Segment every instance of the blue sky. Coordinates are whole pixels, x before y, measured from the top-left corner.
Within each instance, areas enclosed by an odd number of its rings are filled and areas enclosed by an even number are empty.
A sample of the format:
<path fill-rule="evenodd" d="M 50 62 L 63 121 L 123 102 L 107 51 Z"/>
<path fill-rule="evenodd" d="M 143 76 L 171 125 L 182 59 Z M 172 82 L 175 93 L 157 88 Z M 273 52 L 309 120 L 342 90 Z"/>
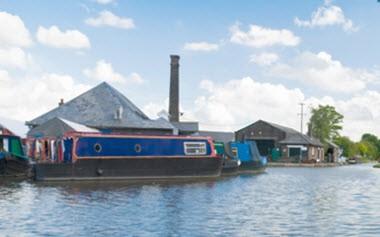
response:
<path fill-rule="evenodd" d="M 6 33 L 0 34 L 0 81 L 3 85 L 0 97 L 0 117 L 23 121 L 31 119 L 56 106 L 60 97 L 68 100 L 103 81 L 108 81 L 152 117 L 167 106 L 169 71 L 169 54 L 181 55 L 181 104 L 185 120 L 199 120 L 203 129 L 235 130 L 258 119 L 265 119 L 295 128 L 299 128 L 298 103 L 305 102 L 308 108 L 321 104 L 333 104 L 345 117 L 344 134 L 358 139 L 362 133 L 370 131 L 380 135 L 380 129 L 373 128 L 380 120 L 376 107 L 380 103 L 378 62 L 380 35 L 380 5 L 376 0 L 326 1 L 168 1 L 126 1 L 114 0 L 50 1 L 0 1 L 0 30 Z M 21 92 L 11 106 L 8 101 L 12 93 Z M 18 39 L 7 36 L 26 31 Z M 12 22 L 19 23 L 9 27 Z"/>

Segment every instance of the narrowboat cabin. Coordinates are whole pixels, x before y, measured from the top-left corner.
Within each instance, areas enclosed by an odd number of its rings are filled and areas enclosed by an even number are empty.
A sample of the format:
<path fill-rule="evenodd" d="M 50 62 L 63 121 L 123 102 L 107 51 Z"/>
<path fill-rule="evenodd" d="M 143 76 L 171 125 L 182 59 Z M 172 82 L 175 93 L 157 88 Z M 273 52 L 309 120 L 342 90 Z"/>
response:
<path fill-rule="evenodd" d="M 226 145 L 222 142 L 215 142 L 214 144 L 217 155 L 221 157 L 223 161 L 222 164 L 222 175 L 233 175 L 238 173 L 239 169 L 239 167 L 241 163 L 239 159 L 233 156 L 229 148 L 230 148 L 229 144 Z"/>
<path fill-rule="evenodd" d="M 247 141 L 243 142 L 231 142 L 230 145 L 232 154 L 235 158 L 240 160 L 241 163 L 239 167 L 239 172 L 260 172 L 264 171 L 267 165 L 267 159 L 265 156 L 261 156 L 258 150 L 255 142 L 251 141 Z"/>
<path fill-rule="evenodd" d="M 5 135 L 0 132 L 0 178 L 14 178 L 18 177 L 27 178 L 30 173 L 30 162 L 28 158 L 24 154 L 24 153 L 20 137 L 11 134 Z"/>
<path fill-rule="evenodd" d="M 74 132 L 66 135 L 57 143 L 62 144 L 57 152 L 58 158 L 54 160 L 37 161 L 34 166 L 35 179 L 40 181 L 83 180 L 148 179 L 185 178 L 206 177 L 216 177 L 220 175 L 222 166 L 222 159 L 216 155 L 211 138 L 205 137 L 158 136 L 114 134 L 88 133 L 78 133 Z"/>

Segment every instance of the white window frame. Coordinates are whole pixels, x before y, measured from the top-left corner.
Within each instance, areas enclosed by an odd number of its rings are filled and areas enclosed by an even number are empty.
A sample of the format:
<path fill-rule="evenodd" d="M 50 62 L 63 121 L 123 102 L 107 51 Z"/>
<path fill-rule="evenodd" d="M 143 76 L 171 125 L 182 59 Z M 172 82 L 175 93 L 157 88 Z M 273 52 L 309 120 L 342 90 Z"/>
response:
<path fill-rule="evenodd" d="M 208 154 L 207 153 L 207 147 L 206 142 L 197 142 L 191 141 L 193 142 L 184 142 L 184 151 L 185 155 L 194 155 L 199 156 Z M 189 149 L 195 149 L 196 152 L 190 152 L 188 151 L 189 147 L 187 146 L 195 146 L 193 145 L 197 145 L 200 147 L 196 148 L 192 147 Z"/>
<path fill-rule="evenodd" d="M 7 138 L 3 138 L 3 150 L 7 152 L 9 152 L 9 139 Z"/>

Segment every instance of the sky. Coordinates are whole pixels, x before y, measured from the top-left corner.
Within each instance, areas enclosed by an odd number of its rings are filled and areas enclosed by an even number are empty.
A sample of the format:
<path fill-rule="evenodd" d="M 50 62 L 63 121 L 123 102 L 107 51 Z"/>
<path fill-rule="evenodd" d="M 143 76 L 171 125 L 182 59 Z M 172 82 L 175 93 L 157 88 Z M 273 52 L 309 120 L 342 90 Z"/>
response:
<path fill-rule="evenodd" d="M 170 54 L 180 54 L 180 101 L 183 121 L 199 121 L 201 129 L 208 130 L 235 131 L 261 119 L 300 130 L 300 102 L 305 104 L 305 128 L 311 109 L 321 105 L 334 105 L 337 111 L 344 115 L 342 134 L 358 141 L 363 133 L 369 132 L 380 136 L 380 69 L 379 61 L 380 23 L 380 4 L 375 0 L 334 0 L 316 1 L 288 0 L 270 1 L 260 0 L 235 1 L 207 0 L 180 1 L 168 0 L 153 1 L 143 0 L 129 0 L 29 1 L 25 0 L 13 1 L 0 0 L 0 123 L 11 124 L 24 123 L 56 107 L 61 98 L 68 101 L 105 80 L 129 98 L 151 118 L 156 118 L 160 112 L 168 107 Z"/>

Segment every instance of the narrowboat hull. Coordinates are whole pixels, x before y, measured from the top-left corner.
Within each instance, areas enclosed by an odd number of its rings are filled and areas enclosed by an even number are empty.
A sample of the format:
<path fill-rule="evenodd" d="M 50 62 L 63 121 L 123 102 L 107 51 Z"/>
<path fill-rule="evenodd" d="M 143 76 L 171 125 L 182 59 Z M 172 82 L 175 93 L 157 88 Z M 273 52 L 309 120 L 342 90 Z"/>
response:
<path fill-rule="evenodd" d="M 29 160 L 22 158 L 21 158 L 14 156 L 7 156 L 0 159 L 0 178 L 27 178 L 30 176 L 31 166 Z"/>
<path fill-rule="evenodd" d="M 266 165 L 263 165 L 261 161 L 249 161 L 245 162 L 242 162 L 240 166 L 239 167 L 239 172 L 242 173 L 260 173 L 265 171 L 266 167 Z"/>
<path fill-rule="evenodd" d="M 97 158 L 79 159 L 73 163 L 38 163 L 34 164 L 34 176 L 35 180 L 40 181 L 97 180 L 121 180 L 158 179 L 193 178 L 199 178 L 216 177 L 220 176 L 222 167 L 222 159 L 214 157 L 210 158 L 196 157 L 192 158 L 174 157 L 159 157 L 149 158 L 145 157 L 125 158 L 105 158 L 99 157 Z"/>
<path fill-rule="evenodd" d="M 239 170 L 240 162 L 240 160 L 230 159 L 226 159 L 223 161 L 222 174 L 223 175 L 233 175 L 238 174 Z"/>

